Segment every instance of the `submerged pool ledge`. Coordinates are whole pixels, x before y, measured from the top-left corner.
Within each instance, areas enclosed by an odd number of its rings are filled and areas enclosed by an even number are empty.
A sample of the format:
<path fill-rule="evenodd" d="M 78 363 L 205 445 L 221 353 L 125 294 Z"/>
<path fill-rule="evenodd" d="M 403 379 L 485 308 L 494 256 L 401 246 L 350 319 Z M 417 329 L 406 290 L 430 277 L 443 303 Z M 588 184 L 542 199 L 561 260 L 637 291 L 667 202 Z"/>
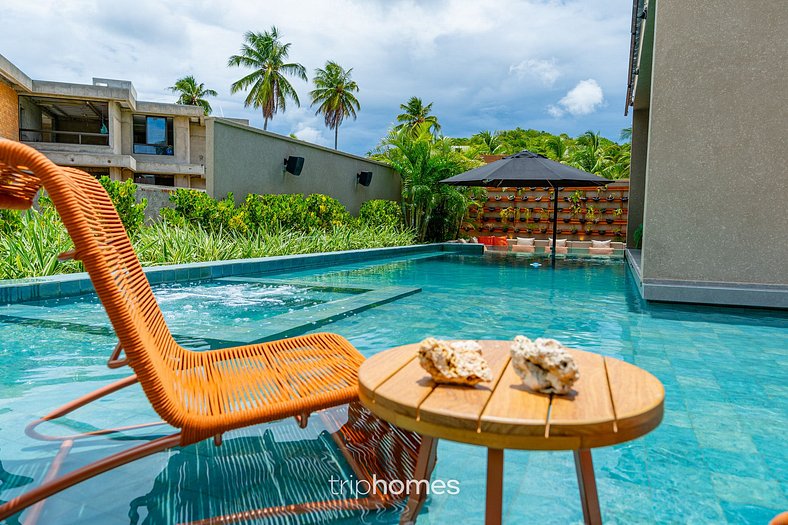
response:
<path fill-rule="evenodd" d="M 456 252 L 468 254 L 483 254 L 483 246 L 476 244 L 446 243 L 430 244 L 293 255 L 264 257 L 252 259 L 242 259 L 147 267 L 143 269 L 150 284 L 171 283 L 264 273 L 285 272 L 396 257 L 434 252 Z M 93 286 L 86 272 L 25 279 L 0 281 L 0 305 L 12 304 L 26 301 L 64 297 L 94 292 Z"/>

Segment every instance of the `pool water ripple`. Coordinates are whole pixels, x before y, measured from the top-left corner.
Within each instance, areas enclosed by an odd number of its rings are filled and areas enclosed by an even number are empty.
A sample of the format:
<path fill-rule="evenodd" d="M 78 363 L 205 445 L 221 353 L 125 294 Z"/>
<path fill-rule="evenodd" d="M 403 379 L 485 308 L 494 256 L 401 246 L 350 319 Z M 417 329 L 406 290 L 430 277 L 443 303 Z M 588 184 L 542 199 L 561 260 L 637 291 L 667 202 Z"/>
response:
<path fill-rule="evenodd" d="M 571 346 L 620 358 L 651 371 L 666 387 L 665 417 L 661 426 L 640 440 L 594 451 L 594 457 L 603 515 L 606 523 L 762 523 L 788 507 L 788 455 L 785 451 L 788 417 L 788 312 L 644 303 L 623 261 L 564 260 L 553 272 L 547 264 L 535 269 L 528 258 L 445 255 L 301 271 L 274 277 L 335 288 L 210 282 L 162 286 L 154 289 L 169 325 L 181 335 L 191 326 L 210 327 L 220 343 L 222 327 L 260 323 L 278 314 L 342 298 L 336 287 L 414 286 L 423 291 L 318 328 L 343 334 L 366 355 L 428 337 L 509 339 L 519 334 L 554 337 Z M 91 295 L 48 304 L 62 312 L 64 323 L 32 323 L 0 317 L 0 430 L 0 462 L 4 471 L 40 480 L 54 450 L 24 436 L 23 425 L 55 405 L 122 376 L 102 365 L 115 343 L 100 307 Z M 44 512 L 53 523 L 126 523 L 135 498 L 150 494 L 153 486 L 166 489 L 157 501 L 157 512 L 139 506 L 140 522 L 161 523 L 183 511 L 184 500 L 208 513 L 231 507 L 228 484 L 248 485 L 250 477 L 260 475 L 259 502 L 268 501 L 276 485 L 267 485 L 256 462 L 269 461 L 263 457 L 248 461 L 242 456 L 225 471 L 215 473 L 215 490 L 174 474 L 171 454 L 161 454 L 116 470 L 50 499 Z M 571 454 L 566 453 L 507 451 L 504 510 L 506 523 L 580 523 L 582 519 Z M 441 442 L 435 478 L 460 480 L 460 496 L 432 496 L 418 523 L 483 523 L 485 455 L 478 447 Z M 75 421 L 96 426 L 141 422 L 155 417 L 138 388 L 81 411 Z M 184 472 L 199 472 L 200 460 L 219 460 L 214 448 L 198 444 L 179 457 Z M 251 446 L 282 423 L 250 428 Z M 365 515 L 368 523 L 398 523 L 396 513 Z M 96 327 L 80 330 L 64 322 L 81 323 L 88 317 L 98 319 Z M 256 492 L 246 490 L 244 503 L 254 506 Z M 100 446 L 84 450 L 80 460 L 103 450 Z M 294 471 L 303 474 L 298 458 L 289 459 Z M 0 501 L 13 490 L 0 483 Z M 191 342 L 196 348 L 208 348 L 199 338 Z M 353 523 L 337 516 L 331 523 Z"/>

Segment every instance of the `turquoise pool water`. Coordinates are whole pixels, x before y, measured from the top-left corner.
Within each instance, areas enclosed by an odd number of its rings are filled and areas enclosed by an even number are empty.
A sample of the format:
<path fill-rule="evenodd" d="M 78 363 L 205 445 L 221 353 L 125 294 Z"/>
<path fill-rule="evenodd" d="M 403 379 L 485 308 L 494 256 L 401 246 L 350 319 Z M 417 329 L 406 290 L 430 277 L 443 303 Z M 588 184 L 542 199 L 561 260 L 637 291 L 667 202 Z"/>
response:
<path fill-rule="evenodd" d="M 764 523 L 788 506 L 788 313 L 775 311 L 648 304 L 641 301 L 623 261 L 562 260 L 555 271 L 529 266 L 533 259 L 498 256 L 466 256 L 442 254 L 273 275 L 299 285 L 237 284 L 205 283 L 156 288 L 167 320 L 185 344 L 198 348 L 222 346 L 222 326 L 275 321 L 278 313 L 343 299 L 354 289 L 406 285 L 423 291 L 314 328 L 342 333 L 366 355 L 430 336 L 460 338 L 511 338 L 518 334 L 554 337 L 571 346 L 620 358 L 649 370 L 663 382 L 667 391 L 665 419 L 659 428 L 640 440 L 593 452 L 600 499 L 605 523 Z M 276 442 L 319 442 L 320 425 L 300 433 L 288 423 L 264 425 L 229 436 L 221 450 L 204 444 L 146 459 L 91 480 L 48 500 L 39 523 L 174 523 L 270 503 L 271 494 L 283 491 L 275 476 L 264 476 L 262 464 L 298 461 L 304 451 L 288 456 Z M 22 430 L 28 422 L 61 403 L 125 375 L 103 365 L 116 340 L 91 295 L 80 298 L 31 304 L 30 316 L 22 310 L 0 312 L 0 501 L 41 479 L 57 447 L 27 438 Z M 506 452 L 504 510 L 506 523 L 582 523 L 573 459 L 568 452 Z M 432 496 L 418 523 L 483 523 L 485 451 L 479 447 L 442 442 L 434 477 L 460 481 L 460 495 Z M 155 417 L 139 389 L 132 389 L 82 410 L 63 423 L 72 430 L 146 422 Z M 74 468 L 91 458 L 129 445 L 122 441 L 101 440 L 74 449 L 64 467 Z M 189 323 L 212 327 L 213 338 L 189 338 Z M 395 512 L 362 516 L 369 523 L 397 523 Z M 344 517 L 330 522 L 353 523 L 359 518 Z M 311 522 L 307 519 L 286 518 L 281 523 Z M 327 457 L 332 454 L 314 450 L 310 457 Z"/>

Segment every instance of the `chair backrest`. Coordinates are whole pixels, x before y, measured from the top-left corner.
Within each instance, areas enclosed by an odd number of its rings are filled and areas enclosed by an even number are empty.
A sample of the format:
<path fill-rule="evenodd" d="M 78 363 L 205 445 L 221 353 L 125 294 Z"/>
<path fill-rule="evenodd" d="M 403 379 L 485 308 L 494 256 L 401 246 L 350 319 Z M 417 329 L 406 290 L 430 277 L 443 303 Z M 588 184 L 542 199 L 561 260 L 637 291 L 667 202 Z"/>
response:
<path fill-rule="evenodd" d="M 38 151 L 21 143 L 0 139 L 0 207 L 12 209 L 26 209 L 32 206 L 35 195 L 42 186 L 50 197 L 75 245 L 75 258 L 81 260 L 109 317 L 121 345 L 147 396 L 160 416 L 170 423 L 176 413 L 170 405 L 174 397 L 172 375 L 183 361 L 185 351 L 172 338 L 124 227 L 107 193 L 96 178 L 79 170 L 57 166 Z"/>

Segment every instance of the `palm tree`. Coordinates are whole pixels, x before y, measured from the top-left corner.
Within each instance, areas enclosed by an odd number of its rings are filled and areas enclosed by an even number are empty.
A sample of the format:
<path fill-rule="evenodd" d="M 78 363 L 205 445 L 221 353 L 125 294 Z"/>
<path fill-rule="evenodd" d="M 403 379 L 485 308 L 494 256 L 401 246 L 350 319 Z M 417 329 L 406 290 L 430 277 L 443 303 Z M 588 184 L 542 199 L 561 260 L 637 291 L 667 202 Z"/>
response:
<path fill-rule="evenodd" d="M 405 225 L 416 233 L 419 240 L 424 241 L 429 239 L 443 241 L 456 236 L 469 206 L 484 190 L 480 188 L 467 188 L 442 184 L 438 181 L 478 166 L 481 162 L 469 159 L 454 150 L 450 139 L 434 139 L 429 123 L 424 122 L 412 129 L 391 130 L 378 146 L 371 157 L 388 164 L 398 172 L 402 179 L 402 206 Z"/>
<path fill-rule="evenodd" d="M 315 88 L 310 94 L 313 105 L 320 103 L 315 115 L 324 114 L 326 127 L 335 131 L 335 149 L 338 149 L 338 130 L 345 117 L 351 116 L 356 119 L 360 105 L 353 93 L 359 90 L 357 83 L 351 79 L 352 68 L 345 70 L 335 62 L 327 61 L 324 69 L 316 68 L 313 80 Z"/>
<path fill-rule="evenodd" d="M 241 46 L 240 54 L 231 56 L 228 61 L 228 66 L 241 66 L 253 69 L 253 71 L 231 85 L 231 94 L 250 88 L 244 103 L 246 107 L 261 108 L 264 118 L 264 130 L 267 130 L 268 121 L 279 111 L 285 111 L 287 99 L 291 98 L 298 107 L 300 103 L 296 91 L 287 79 L 286 74 L 307 81 L 306 71 L 303 65 L 296 63 L 284 63 L 289 54 L 290 43 L 282 43 L 277 28 L 272 25 L 271 30 L 262 33 L 247 31 L 244 36 L 245 43 Z"/>
<path fill-rule="evenodd" d="M 551 135 L 544 143 L 547 153 L 553 160 L 561 162 L 566 160 L 569 150 L 569 144 L 560 136 Z"/>
<path fill-rule="evenodd" d="M 176 81 L 174 85 L 168 88 L 172 92 L 180 94 L 176 104 L 200 106 L 203 108 L 205 115 L 209 115 L 212 109 L 205 97 L 210 96 L 218 96 L 218 93 L 212 89 L 206 89 L 203 82 L 198 84 L 194 76 L 190 75 L 181 78 Z"/>
<path fill-rule="evenodd" d="M 421 127 L 421 125 L 426 123 L 434 135 L 440 132 L 440 127 L 437 117 L 433 115 L 429 115 L 432 107 L 432 103 L 425 106 L 420 98 L 414 96 L 409 99 L 407 103 L 399 106 L 404 113 L 397 116 L 397 121 L 401 123 L 395 127 L 394 130 L 408 129 L 415 132 Z"/>
<path fill-rule="evenodd" d="M 626 142 L 627 141 L 631 141 L 632 135 L 632 128 L 631 126 L 627 128 L 624 128 L 621 130 L 619 139 Z"/>
<path fill-rule="evenodd" d="M 479 143 L 481 147 L 480 152 L 492 155 L 501 153 L 503 146 L 499 132 L 493 133 L 488 130 L 482 130 L 471 137 L 471 141 L 475 143 Z"/>

